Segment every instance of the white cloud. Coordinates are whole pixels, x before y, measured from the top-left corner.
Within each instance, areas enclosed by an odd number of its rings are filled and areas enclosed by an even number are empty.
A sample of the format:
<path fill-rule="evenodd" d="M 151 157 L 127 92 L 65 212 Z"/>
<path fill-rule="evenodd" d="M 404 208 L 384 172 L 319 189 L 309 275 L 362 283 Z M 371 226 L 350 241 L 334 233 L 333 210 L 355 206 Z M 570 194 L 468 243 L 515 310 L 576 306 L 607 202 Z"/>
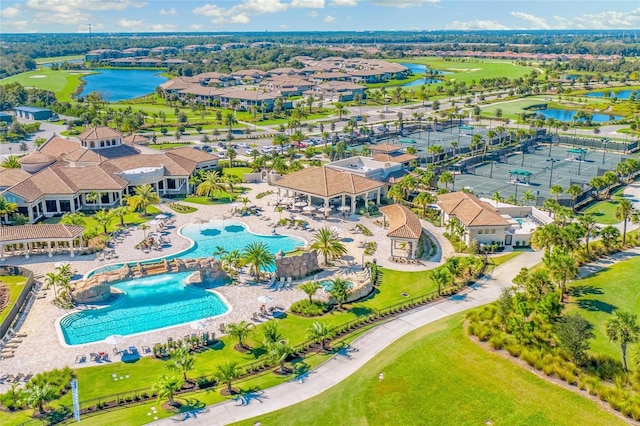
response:
<path fill-rule="evenodd" d="M 139 20 L 134 20 L 120 19 L 117 23 L 118 26 L 129 29 L 132 28 L 139 28 L 144 24 L 143 21 Z"/>
<path fill-rule="evenodd" d="M 19 31 L 27 29 L 30 25 L 30 22 L 26 20 L 12 20 L 1 23 L 4 26 L 9 27 Z"/>
<path fill-rule="evenodd" d="M 449 30 L 504 30 L 509 29 L 509 28 L 502 24 L 496 21 L 486 20 L 477 20 L 473 21 L 453 21 L 444 27 Z"/>
<path fill-rule="evenodd" d="M 318 12 L 316 11 L 312 11 L 307 14 L 307 15 L 313 18 L 317 18 L 318 16 Z"/>
<path fill-rule="evenodd" d="M 420 6 L 427 3 L 432 4 L 439 3 L 441 0 L 370 0 L 371 3 L 378 6 L 393 7 L 400 8 L 402 9 L 411 7 Z"/>
<path fill-rule="evenodd" d="M 225 22 L 232 24 L 247 24 L 250 22 L 250 18 L 247 14 L 243 13 L 239 13 L 239 14 L 228 17 Z"/>
<path fill-rule="evenodd" d="M 279 0 L 245 0 L 238 5 L 231 8 L 230 10 L 236 9 L 248 15 L 258 15 L 272 13 L 281 12 L 286 10 L 288 6 Z"/>
<path fill-rule="evenodd" d="M 7 7 L 3 9 L 0 9 L 0 18 L 6 19 L 9 18 L 13 18 L 19 15 L 20 14 L 20 10 L 18 8 L 14 7 Z"/>
<path fill-rule="evenodd" d="M 72 25 L 76 26 L 90 23 L 92 19 L 92 15 L 76 11 L 67 13 L 57 12 L 40 12 L 35 14 L 34 21 L 36 23 L 51 23 L 59 25 Z"/>
<path fill-rule="evenodd" d="M 546 20 L 540 17 L 530 14 L 523 12 L 511 12 L 512 16 L 519 18 L 531 24 L 530 29 L 549 29 L 550 25 L 546 21 Z"/>
<path fill-rule="evenodd" d="M 211 18 L 212 22 L 218 24 L 228 23 L 233 24 L 249 24 L 251 16 L 281 12 L 285 11 L 288 7 L 288 4 L 283 3 L 279 0 L 245 0 L 240 3 L 230 8 L 223 8 L 213 4 L 205 4 L 192 10 L 193 14 L 205 16 Z"/>
<path fill-rule="evenodd" d="M 356 0 L 334 0 L 329 4 L 332 6 L 356 6 Z"/>
<path fill-rule="evenodd" d="M 278 27 L 281 29 L 286 29 L 289 27 L 285 24 L 282 24 Z"/>
<path fill-rule="evenodd" d="M 335 22 L 336 18 L 330 15 L 328 15 L 322 20 L 326 23 L 331 23 Z"/>
<path fill-rule="evenodd" d="M 101 30 L 105 28 L 104 27 L 103 23 L 97 22 L 99 23 L 91 24 L 91 30 L 92 32 L 96 32 Z M 79 25 L 77 28 L 77 33 L 89 33 L 89 29 L 88 25 L 84 24 L 83 25 Z"/>
<path fill-rule="evenodd" d="M 176 11 L 175 8 L 171 8 L 169 9 L 161 9 L 159 12 L 160 15 L 176 15 Z"/>
<path fill-rule="evenodd" d="M 609 29 L 638 28 L 640 25 L 640 8 L 626 12 L 618 11 L 607 11 L 595 14 L 586 14 L 570 18 L 558 16 L 554 16 L 555 23 L 554 28 L 581 29 Z"/>
<path fill-rule="evenodd" d="M 192 30 L 201 30 L 203 27 L 203 25 L 199 24 L 193 24 L 188 27 Z"/>
<path fill-rule="evenodd" d="M 130 0 L 27 0 L 25 6 L 29 9 L 41 12 L 45 11 L 63 13 L 72 13 L 81 10 L 104 11 L 110 11 L 115 10 L 122 11 L 131 8 L 140 8 L 146 5 L 146 1 Z"/>
<path fill-rule="evenodd" d="M 291 5 L 291 7 L 296 8 L 317 8 L 319 9 L 324 8 L 325 4 L 325 0 L 292 0 Z"/>
<path fill-rule="evenodd" d="M 175 31 L 177 27 L 173 24 L 152 24 L 154 25 L 150 25 L 147 27 L 149 31 L 160 32 L 168 32 Z"/>

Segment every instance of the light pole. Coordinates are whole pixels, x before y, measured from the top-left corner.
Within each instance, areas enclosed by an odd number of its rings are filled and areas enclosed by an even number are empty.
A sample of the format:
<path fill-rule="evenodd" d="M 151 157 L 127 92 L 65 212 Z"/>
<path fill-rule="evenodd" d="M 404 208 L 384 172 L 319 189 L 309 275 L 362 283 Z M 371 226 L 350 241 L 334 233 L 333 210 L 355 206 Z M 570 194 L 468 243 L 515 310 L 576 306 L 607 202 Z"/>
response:
<path fill-rule="evenodd" d="M 514 197 L 517 203 L 518 189 L 518 183 L 517 179 L 514 183 L 515 191 Z"/>
<path fill-rule="evenodd" d="M 551 187 L 552 183 L 553 173 L 554 163 L 558 161 L 560 161 L 559 160 L 552 158 L 545 160 L 551 163 L 550 175 L 549 182 L 549 188 Z"/>
<path fill-rule="evenodd" d="M 603 147 L 603 151 L 602 164 L 605 164 L 606 146 L 609 144 L 610 141 L 608 139 L 604 139 L 602 142 Z"/>
<path fill-rule="evenodd" d="M 490 164 L 490 178 L 492 178 L 492 174 L 493 170 L 494 161 L 495 160 L 491 159 Z"/>

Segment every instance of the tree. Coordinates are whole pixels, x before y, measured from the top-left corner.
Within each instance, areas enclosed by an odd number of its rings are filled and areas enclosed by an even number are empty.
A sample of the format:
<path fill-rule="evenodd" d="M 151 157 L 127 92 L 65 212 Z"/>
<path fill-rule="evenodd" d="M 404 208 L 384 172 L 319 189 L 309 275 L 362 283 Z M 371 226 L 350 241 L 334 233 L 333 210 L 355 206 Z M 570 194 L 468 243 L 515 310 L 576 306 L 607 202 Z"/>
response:
<path fill-rule="evenodd" d="M 592 325 L 577 313 L 567 315 L 562 316 L 558 322 L 554 326 L 556 338 L 559 348 L 568 354 L 574 362 L 580 365 L 584 363 L 586 355 L 590 348 L 590 344 L 589 340 L 595 336 L 592 330 Z"/>
<path fill-rule="evenodd" d="M 592 236 L 596 236 L 599 232 L 599 226 L 595 222 L 595 220 L 591 214 L 585 214 L 579 218 L 579 226 L 581 227 L 583 234 L 585 238 L 585 249 L 588 258 L 589 256 L 589 241 Z"/>
<path fill-rule="evenodd" d="M 23 391 L 26 405 L 34 409 L 38 409 L 40 414 L 45 414 L 44 404 L 52 400 L 56 397 L 54 389 L 51 384 L 46 381 L 35 381 L 33 382 L 29 382 Z"/>
<path fill-rule="evenodd" d="M 268 347 L 268 346 L 281 340 L 282 336 L 279 330 L 278 321 L 270 320 L 262 324 L 263 344 Z"/>
<path fill-rule="evenodd" d="M 119 206 L 111 211 L 114 217 L 119 219 L 120 224 L 121 228 L 125 226 L 124 218 L 130 213 L 130 209 L 126 206 Z"/>
<path fill-rule="evenodd" d="M 620 235 L 620 231 L 615 227 L 610 225 L 603 228 L 600 232 L 601 241 L 606 250 L 609 251 L 617 245 L 617 241 Z"/>
<path fill-rule="evenodd" d="M 446 171 L 441 174 L 439 178 L 439 182 L 444 184 L 445 185 L 445 189 L 448 190 L 448 185 L 454 181 L 454 178 L 452 173 L 448 171 Z"/>
<path fill-rule="evenodd" d="M 278 364 L 279 366 L 279 373 L 283 375 L 287 373 L 285 366 L 286 359 L 290 356 L 295 353 L 294 349 L 287 340 L 280 340 L 268 345 L 267 350 L 267 356 L 269 360 Z"/>
<path fill-rule="evenodd" d="M 315 341 L 316 343 L 320 342 L 323 351 L 327 351 L 328 349 L 326 345 L 327 340 L 328 340 L 334 335 L 335 327 L 316 321 L 307 329 L 307 336 L 311 339 Z"/>
<path fill-rule="evenodd" d="M 220 173 L 216 170 L 211 170 L 204 173 L 202 182 L 196 187 L 196 194 L 202 196 L 206 196 L 212 199 L 216 194 L 225 190 Z"/>
<path fill-rule="evenodd" d="M 232 381 L 238 377 L 239 377 L 242 371 L 237 362 L 232 362 L 228 361 L 224 364 L 216 366 L 216 375 L 218 379 L 222 382 L 226 384 L 228 394 L 230 395 L 234 393 L 232 387 Z"/>
<path fill-rule="evenodd" d="M 237 120 L 232 112 L 228 112 L 224 114 L 224 119 L 223 123 L 228 129 L 228 133 L 231 134 L 233 126 L 237 123 Z"/>
<path fill-rule="evenodd" d="M 235 158 L 237 157 L 237 153 L 236 150 L 231 147 L 228 147 L 226 151 L 226 156 L 228 157 L 229 161 L 229 167 L 233 167 Z"/>
<path fill-rule="evenodd" d="M 13 155 L 10 155 L 6 157 L 5 158 L 0 165 L 1 166 L 5 168 L 21 168 L 21 165 L 17 156 Z"/>
<path fill-rule="evenodd" d="M 308 281 L 298 287 L 301 290 L 306 293 L 309 298 L 309 302 L 311 305 L 313 295 L 320 289 L 323 287 L 316 281 Z"/>
<path fill-rule="evenodd" d="M 611 318 L 606 322 L 606 335 L 611 342 L 618 343 L 620 344 L 623 367 L 626 372 L 627 370 L 626 350 L 628 344 L 632 344 L 638 342 L 640 335 L 640 326 L 637 321 L 637 314 L 630 312 L 616 310 Z"/>
<path fill-rule="evenodd" d="M 5 217 L 6 216 L 10 215 L 15 212 L 18 211 L 18 207 L 17 203 L 7 201 L 4 197 L 0 196 L 0 226 L 3 226 Z"/>
<path fill-rule="evenodd" d="M 253 325 L 243 320 L 236 324 L 237 323 L 228 324 L 226 328 L 226 332 L 232 337 L 237 338 L 239 347 L 246 350 L 245 340 L 248 335 L 250 330 L 253 326 Z"/>
<path fill-rule="evenodd" d="M 553 251 L 544 255 L 543 262 L 552 279 L 557 285 L 560 290 L 560 300 L 564 298 L 566 282 L 574 278 L 578 275 L 578 267 L 574 259 L 560 247 L 555 247 Z"/>
<path fill-rule="evenodd" d="M 638 228 L 638 242 L 640 245 L 640 211 L 636 210 L 635 209 L 632 213 L 630 218 L 633 224 L 635 225 L 639 225 Z M 0 204 L 1 206 L 1 201 Z"/>
<path fill-rule="evenodd" d="M 348 295 L 349 289 L 349 282 L 341 278 L 336 278 L 331 281 L 331 287 L 329 292 L 336 300 L 338 304 L 338 310 L 341 310 L 343 304 L 346 300 Z"/>
<path fill-rule="evenodd" d="M 179 391 L 182 387 L 183 381 L 180 377 L 176 376 L 170 376 L 162 375 L 159 381 L 154 384 L 152 388 L 154 391 L 158 393 L 158 398 L 168 398 L 168 401 L 171 406 L 177 406 L 174 397 L 175 393 Z"/>
<path fill-rule="evenodd" d="M 65 213 L 62 217 L 60 221 L 60 223 L 64 224 L 73 225 L 83 225 L 86 223 L 85 220 L 85 216 L 82 212 L 76 211 L 78 212 L 73 212 Z"/>
<path fill-rule="evenodd" d="M 626 243 L 626 233 L 627 225 L 628 221 L 632 214 L 634 209 L 631 202 L 627 199 L 622 199 L 618 204 L 615 209 L 614 213 L 616 218 L 617 219 L 623 222 L 622 241 L 623 247 Z"/>
<path fill-rule="evenodd" d="M 559 196 L 560 195 L 564 192 L 564 190 L 561 185 L 556 184 L 550 187 L 550 193 L 555 196 L 555 201 L 558 202 Z"/>
<path fill-rule="evenodd" d="M 141 213 L 146 214 L 148 206 L 159 203 L 161 201 L 158 195 L 152 185 L 148 184 L 142 184 L 144 185 L 137 186 L 134 190 L 134 195 L 128 198 L 127 203 L 133 210 Z"/>
<path fill-rule="evenodd" d="M 166 366 L 172 371 L 176 371 L 182 373 L 184 382 L 188 380 L 187 376 L 187 372 L 193 370 L 195 362 L 195 357 L 190 354 L 190 350 L 187 346 L 183 345 L 178 348 L 171 353 L 169 364 Z"/>
<path fill-rule="evenodd" d="M 433 270 L 431 274 L 432 279 L 437 286 L 438 296 L 440 296 L 443 288 L 450 284 L 452 280 L 452 276 L 446 268 L 441 267 Z"/>
<path fill-rule="evenodd" d="M 347 113 L 348 111 L 343 103 L 339 102 L 335 102 L 334 105 L 334 107 L 336 111 L 339 115 L 339 119 L 341 120 L 343 115 Z"/>
<path fill-rule="evenodd" d="M 341 256 L 347 253 L 348 251 L 346 247 L 334 233 L 329 228 L 325 227 L 318 230 L 313 236 L 311 245 L 311 249 L 316 250 L 323 255 L 325 265 L 328 264 L 329 259 L 333 259 Z"/>
<path fill-rule="evenodd" d="M 249 273 L 256 276 L 259 281 L 262 270 L 275 264 L 275 259 L 273 254 L 269 250 L 268 246 L 263 242 L 252 242 L 243 249 L 243 256 L 244 260 L 249 266 Z"/>
<path fill-rule="evenodd" d="M 504 199 L 499 192 L 494 192 L 491 198 L 491 200 L 495 202 L 497 208 L 498 204 L 504 201 Z"/>
<path fill-rule="evenodd" d="M 103 232 L 105 235 L 108 231 L 107 227 L 111 222 L 114 218 L 113 212 L 102 209 L 96 212 L 92 217 L 98 224 L 103 227 Z"/>
<path fill-rule="evenodd" d="M 536 197 L 531 190 L 525 190 L 522 196 L 522 201 L 525 203 L 535 202 L 536 201 Z"/>
<path fill-rule="evenodd" d="M 583 191 L 581 186 L 576 184 L 572 184 L 567 188 L 566 193 L 571 196 L 572 204 L 572 213 L 575 213 L 575 202 L 577 198 L 581 195 L 582 195 Z"/>
<path fill-rule="evenodd" d="M 426 211 L 429 206 L 430 205 L 435 202 L 435 197 L 431 194 L 427 192 L 420 192 L 413 200 L 414 205 L 422 208 L 422 212 L 423 216 L 426 215 Z"/>

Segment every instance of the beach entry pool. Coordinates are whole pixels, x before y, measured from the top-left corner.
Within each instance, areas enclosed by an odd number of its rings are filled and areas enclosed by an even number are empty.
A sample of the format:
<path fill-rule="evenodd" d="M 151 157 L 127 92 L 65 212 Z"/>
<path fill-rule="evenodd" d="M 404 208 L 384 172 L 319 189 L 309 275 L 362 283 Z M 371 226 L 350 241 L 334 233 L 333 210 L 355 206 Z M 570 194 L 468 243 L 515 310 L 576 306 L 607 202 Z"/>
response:
<path fill-rule="evenodd" d="M 230 308 L 214 293 L 186 284 L 186 279 L 193 272 L 180 272 L 182 273 L 163 274 L 121 282 L 112 286 L 123 293 L 118 301 L 105 308 L 81 311 L 63 317 L 60 321 L 60 326 L 65 342 L 70 345 L 77 345 L 101 341 L 112 335 L 121 335 L 125 336 L 183 324 L 226 313 Z"/>
<path fill-rule="evenodd" d="M 249 244 L 255 242 L 264 242 L 273 255 L 280 251 L 285 253 L 292 251 L 297 247 L 306 245 L 306 241 L 296 236 L 280 235 L 266 235 L 250 233 L 242 222 L 231 220 L 214 220 L 208 223 L 198 224 L 190 224 L 183 227 L 179 233 L 193 241 L 193 245 L 184 251 L 160 258 L 172 259 L 177 258 L 186 259 L 208 257 L 212 257 L 212 253 L 220 247 L 227 252 L 238 250 L 242 251 Z M 96 273 L 111 271 L 121 268 L 125 263 L 119 263 L 98 268 L 88 274 L 90 276 Z M 132 266 L 138 262 L 130 262 L 128 265 Z M 143 264 L 152 262 L 144 260 Z"/>

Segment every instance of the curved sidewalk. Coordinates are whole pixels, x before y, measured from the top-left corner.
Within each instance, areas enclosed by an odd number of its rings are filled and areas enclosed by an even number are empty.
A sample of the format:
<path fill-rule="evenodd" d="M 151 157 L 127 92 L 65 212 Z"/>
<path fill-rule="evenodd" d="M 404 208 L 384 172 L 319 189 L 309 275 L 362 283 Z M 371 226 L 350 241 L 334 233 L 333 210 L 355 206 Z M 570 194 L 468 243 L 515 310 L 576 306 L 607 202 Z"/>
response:
<path fill-rule="evenodd" d="M 210 406 L 200 411 L 184 413 L 152 423 L 156 425 L 174 425 L 178 423 L 207 426 L 227 424 L 258 416 L 296 404 L 324 392 L 348 377 L 355 372 L 385 348 L 404 335 L 425 325 L 443 318 L 496 300 L 499 296 L 502 288 L 512 285 L 511 280 L 522 267 L 530 267 L 541 261 L 542 252 L 533 252 L 520 255 L 497 268 L 489 275 L 485 276 L 463 293 L 451 297 L 443 301 L 414 310 L 381 324 L 350 343 L 350 352 L 338 354 L 312 371 L 303 379 L 292 380 L 242 399 L 230 400 Z M 378 372 L 368 372 L 373 375 Z"/>

